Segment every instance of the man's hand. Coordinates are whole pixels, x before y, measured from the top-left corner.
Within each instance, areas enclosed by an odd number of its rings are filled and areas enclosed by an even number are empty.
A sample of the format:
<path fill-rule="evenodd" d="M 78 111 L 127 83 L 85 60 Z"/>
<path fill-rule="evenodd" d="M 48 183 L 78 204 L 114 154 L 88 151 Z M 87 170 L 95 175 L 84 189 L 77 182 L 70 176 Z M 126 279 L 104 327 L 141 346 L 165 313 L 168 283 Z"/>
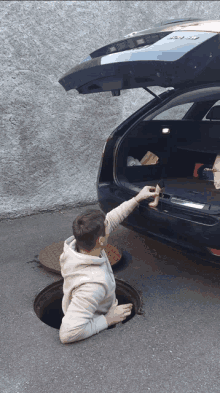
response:
<path fill-rule="evenodd" d="M 131 312 L 133 305 L 132 303 L 128 303 L 128 304 L 121 305 L 111 308 L 107 314 L 105 316 L 108 326 L 110 326 L 121 322 L 125 320 L 131 313 Z"/>
<path fill-rule="evenodd" d="M 154 187 L 149 186 L 145 186 L 139 193 L 135 198 L 137 201 L 138 202 L 139 202 L 144 199 L 151 197 L 159 196 L 159 194 L 160 193 L 156 192 L 156 188 Z"/>

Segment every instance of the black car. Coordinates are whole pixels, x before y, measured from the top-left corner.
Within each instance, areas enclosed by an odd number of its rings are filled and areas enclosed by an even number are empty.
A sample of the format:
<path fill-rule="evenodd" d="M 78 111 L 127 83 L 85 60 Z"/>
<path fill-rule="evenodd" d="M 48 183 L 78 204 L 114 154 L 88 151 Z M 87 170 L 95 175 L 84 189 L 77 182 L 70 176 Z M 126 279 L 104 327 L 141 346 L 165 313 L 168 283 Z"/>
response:
<path fill-rule="evenodd" d="M 165 186 L 157 208 L 149 208 L 149 199 L 143 201 L 127 218 L 122 225 L 146 235 L 155 237 L 164 242 L 170 242 L 196 253 L 205 259 L 220 262 L 220 185 L 216 187 L 214 180 L 218 174 L 213 172 L 213 166 L 220 153 L 220 105 L 216 104 L 220 99 L 220 21 L 189 18 L 163 22 L 154 28 L 128 35 L 125 39 L 106 46 L 90 54 L 85 60 L 62 77 L 59 81 L 66 91 L 74 88 L 81 94 L 111 91 L 113 96 L 119 96 L 121 90 L 142 87 L 153 95 L 153 99 L 119 125 L 109 137 L 105 145 L 98 175 L 97 190 L 100 207 L 105 213 L 134 196 L 146 185 L 156 186 L 162 179 Z M 148 86 L 158 86 L 169 89 L 159 95 L 152 92 Z"/>

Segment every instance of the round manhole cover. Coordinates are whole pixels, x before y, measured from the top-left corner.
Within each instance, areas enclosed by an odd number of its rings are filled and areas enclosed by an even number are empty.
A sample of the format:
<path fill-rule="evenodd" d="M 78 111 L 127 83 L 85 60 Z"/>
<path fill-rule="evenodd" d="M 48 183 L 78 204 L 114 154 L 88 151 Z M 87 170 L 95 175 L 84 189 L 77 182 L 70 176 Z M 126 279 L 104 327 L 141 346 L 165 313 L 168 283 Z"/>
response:
<path fill-rule="evenodd" d="M 63 279 L 50 285 L 45 288 L 39 293 L 35 299 L 34 304 L 34 310 L 37 316 L 41 321 L 50 326 L 56 329 L 59 329 L 61 325 L 62 319 L 64 315 L 62 309 L 63 285 Z M 125 319 L 122 323 L 123 324 L 133 318 L 137 314 L 143 314 L 142 309 L 142 298 L 140 293 L 136 289 L 126 282 L 120 279 L 116 279 L 116 296 L 118 300 L 118 305 L 122 304 L 131 303 L 133 304 L 132 312 L 130 316 Z M 116 325 L 107 328 L 110 329 Z"/>
<path fill-rule="evenodd" d="M 57 243 L 53 243 L 42 250 L 41 251 L 39 255 L 39 262 L 43 265 L 46 270 L 52 271 L 52 272 L 61 274 L 61 269 L 59 261 L 59 258 L 63 251 L 64 241 L 61 241 Z M 107 255 L 112 267 L 113 267 L 121 261 L 123 254 L 122 256 L 122 251 L 110 244 L 107 244 L 106 248 L 105 246 L 105 251 Z"/>

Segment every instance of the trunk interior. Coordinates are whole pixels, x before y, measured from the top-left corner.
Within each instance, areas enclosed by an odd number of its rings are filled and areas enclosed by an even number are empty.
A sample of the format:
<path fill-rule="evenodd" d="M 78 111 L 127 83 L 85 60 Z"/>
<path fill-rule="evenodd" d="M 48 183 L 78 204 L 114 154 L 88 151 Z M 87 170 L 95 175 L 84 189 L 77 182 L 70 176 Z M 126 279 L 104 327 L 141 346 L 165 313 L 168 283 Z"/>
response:
<path fill-rule="evenodd" d="M 126 184 L 127 188 L 134 186 L 141 189 L 146 185 L 156 186 L 159 180 L 163 179 L 165 184 L 164 198 L 176 197 L 199 203 L 214 205 L 220 205 L 220 191 L 215 188 L 213 180 L 203 180 L 199 178 L 195 169 L 196 164 L 213 165 L 218 154 L 220 154 L 220 122 L 216 121 L 170 120 L 153 120 L 151 121 L 143 121 L 124 138 L 118 151 L 117 174 L 118 181 Z M 131 166 L 127 166 L 127 157 L 131 156 L 140 161 L 148 150 L 159 157 L 159 162 L 153 165 Z M 170 134 L 162 134 L 162 128 L 170 128 Z"/>

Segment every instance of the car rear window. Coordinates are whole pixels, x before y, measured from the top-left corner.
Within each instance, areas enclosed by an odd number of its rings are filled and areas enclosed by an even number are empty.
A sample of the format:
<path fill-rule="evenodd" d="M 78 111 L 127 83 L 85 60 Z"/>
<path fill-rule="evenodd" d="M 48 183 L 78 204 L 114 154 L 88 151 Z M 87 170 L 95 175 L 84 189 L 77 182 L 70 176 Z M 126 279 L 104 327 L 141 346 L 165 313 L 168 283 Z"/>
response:
<path fill-rule="evenodd" d="M 190 102 L 190 103 L 179 105 L 172 107 L 166 110 L 155 117 L 151 120 L 181 120 L 194 103 L 195 102 Z"/>

